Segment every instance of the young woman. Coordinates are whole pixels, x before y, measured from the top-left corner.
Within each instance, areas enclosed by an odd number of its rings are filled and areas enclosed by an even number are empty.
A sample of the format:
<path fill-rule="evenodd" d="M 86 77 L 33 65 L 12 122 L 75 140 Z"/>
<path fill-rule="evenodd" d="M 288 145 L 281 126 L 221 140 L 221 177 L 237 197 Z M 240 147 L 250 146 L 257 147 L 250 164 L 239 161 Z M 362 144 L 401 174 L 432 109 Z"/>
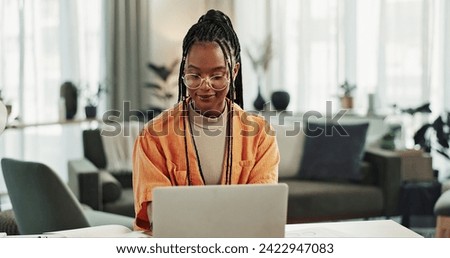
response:
<path fill-rule="evenodd" d="M 160 186 L 199 185 L 220 184 L 243 184 L 276 183 L 278 179 L 279 152 L 273 130 L 263 118 L 247 113 L 243 110 L 240 47 L 239 41 L 228 16 L 218 10 L 209 10 L 206 14 L 200 17 L 199 21 L 190 28 L 183 41 L 179 80 L 179 102 L 172 108 L 167 110 L 147 124 L 136 141 L 133 156 L 133 184 L 136 216 L 135 230 L 151 230 L 151 214 L 152 188 Z"/>

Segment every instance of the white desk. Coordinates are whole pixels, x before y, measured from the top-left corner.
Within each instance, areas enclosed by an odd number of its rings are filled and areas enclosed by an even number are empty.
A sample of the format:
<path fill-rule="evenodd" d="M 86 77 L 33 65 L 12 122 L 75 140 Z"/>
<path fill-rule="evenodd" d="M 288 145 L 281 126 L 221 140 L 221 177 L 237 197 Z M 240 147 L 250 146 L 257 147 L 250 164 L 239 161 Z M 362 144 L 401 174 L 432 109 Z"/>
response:
<path fill-rule="evenodd" d="M 384 238 L 391 238 L 395 237 L 406 238 L 421 238 L 422 236 L 394 221 L 390 220 L 375 220 L 371 221 L 359 221 L 337 222 L 308 223 L 300 224 L 290 224 L 286 225 L 286 237 L 290 238 L 293 237 L 303 237 L 307 238 L 322 237 L 358 237 L 365 238 L 369 237 Z"/>
<path fill-rule="evenodd" d="M 422 238 L 422 236 L 412 231 L 398 223 L 391 220 L 374 220 L 371 221 L 330 222 L 297 224 L 290 224 L 286 225 L 286 238 L 293 238 L 299 237 L 308 238 L 327 237 L 332 238 L 340 237 L 379 238 L 391 238 L 395 237 L 402 238 Z M 74 237 L 78 238 L 83 237 L 130 237 L 134 238 L 151 237 L 149 234 L 139 231 L 133 231 L 121 225 L 106 225 L 87 228 L 59 231 L 49 233 L 42 235 L 33 235 L 11 236 L 9 237 Z"/>

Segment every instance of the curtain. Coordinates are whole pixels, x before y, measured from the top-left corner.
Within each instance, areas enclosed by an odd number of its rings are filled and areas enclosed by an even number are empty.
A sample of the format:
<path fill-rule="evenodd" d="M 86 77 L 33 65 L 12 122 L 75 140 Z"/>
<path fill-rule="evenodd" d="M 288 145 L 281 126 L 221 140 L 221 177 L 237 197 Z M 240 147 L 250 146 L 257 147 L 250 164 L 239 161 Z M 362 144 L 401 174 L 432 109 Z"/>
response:
<path fill-rule="evenodd" d="M 443 25 L 439 22 L 442 14 L 439 10 L 440 1 L 409 0 L 410 1 L 382 0 L 377 7 L 379 15 L 379 30 L 378 45 L 373 48 L 362 48 L 357 53 L 364 57 L 363 51 L 375 51 L 378 55 L 376 60 L 378 68 L 373 70 L 375 80 L 365 82 L 372 84 L 378 97 L 380 107 L 388 112 L 392 104 L 402 108 L 416 107 L 430 101 L 435 111 L 441 111 L 443 103 L 432 94 L 432 89 L 436 87 L 437 80 L 441 81 L 442 71 L 442 64 L 436 62 L 441 50 L 438 41 L 443 32 L 438 28 Z M 364 67 L 359 65 L 358 69 L 363 73 Z M 442 90 L 442 85 L 438 87 Z"/>
<path fill-rule="evenodd" d="M 308 111 L 311 110 L 325 111 L 327 101 L 334 101 L 337 93 L 337 86 L 340 82 L 338 76 L 343 70 L 339 61 L 339 29 L 340 19 L 337 1 L 321 1 L 301 1 L 292 6 L 289 1 L 285 1 L 286 5 L 281 7 L 288 14 L 289 26 L 285 26 L 285 33 L 282 38 L 282 47 L 285 48 L 284 55 L 280 55 L 279 63 L 286 60 L 283 72 L 279 75 L 284 78 L 284 83 L 282 86 L 289 92 L 294 92 L 293 101 L 289 109 L 294 110 Z M 281 23 L 278 28 L 282 27 Z"/>
<path fill-rule="evenodd" d="M 110 1 L 104 0 L 105 12 L 105 55 L 106 65 L 105 76 L 111 83 L 111 89 L 108 95 L 108 109 L 119 111 L 121 115 L 125 112 L 128 117 L 128 111 L 141 110 L 144 96 L 142 94 L 145 83 L 146 62 L 148 61 L 149 53 L 149 30 L 150 26 L 149 11 L 149 0 L 131 0 L 127 1 L 117 0 Z"/>
<path fill-rule="evenodd" d="M 443 82 L 444 90 L 441 96 L 442 100 L 444 104 L 444 110 L 449 111 L 450 109 L 450 101 L 445 101 L 450 99 L 450 72 L 444 70 L 444 69 L 450 67 L 450 1 L 444 1 L 442 9 L 444 13 L 441 18 L 441 22 L 443 25 L 443 29 L 442 27 L 443 34 L 442 47 L 443 51 L 442 55 L 443 61 L 443 74 L 444 72 L 443 78 Z"/>
<path fill-rule="evenodd" d="M 116 108 L 121 106 L 120 102 L 128 98 L 126 94 L 138 94 L 131 98 L 133 108 L 142 110 L 163 109 L 169 108 L 177 102 L 178 92 L 178 81 L 179 63 L 182 53 L 182 41 L 189 28 L 209 9 L 219 9 L 233 17 L 233 1 L 213 0 L 160 0 L 140 1 L 119 2 L 122 6 L 118 11 L 124 13 L 128 7 L 130 14 L 127 20 L 116 13 L 114 17 L 115 24 L 121 24 L 122 30 L 118 31 L 112 28 L 108 31 L 116 33 L 114 52 L 108 51 L 117 57 L 114 61 L 128 63 L 121 67 L 117 64 L 113 64 L 118 70 L 114 71 L 114 75 L 127 74 L 135 81 L 124 87 L 117 86 L 118 91 L 128 90 L 122 94 L 116 94 L 114 101 Z M 161 67 L 165 67 L 172 72 L 164 82 L 155 72 L 147 67 L 149 63 Z M 132 53 L 122 41 L 124 40 L 120 33 L 124 34 L 127 28 L 132 28 L 137 32 L 129 34 L 127 40 L 131 46 L 136 45 Z M 160 86 L 161 88 L 147 87 L 151 84 Z M 135 9 L 136 14 L 132 14 L 134 5 L 140 7 Z M 125 56 L 130 59 L 121 59 Z M 135 70 L 129 71 L 134 66 Z M 119 54 L 123 52 L 128 54 Z"/>
<path fill-rule="evenodd" d="M 338 27 L 339 15 L 337 1 L 310 0 L 298 1 L 283 0 L 279 1 L 266 1 L 248 3 L 236 2 L 235 7 L 238 32 L 243 50 L 247 50 L 243 54 L 244 92 L 244 100 L 246 109 L 254 109 L 252 103 L 256 97 L 257 85 L 256 72 L 252 67 L 247 51 L 256 56 L 262 55 L 263 45 L 267 39 L 271 40 L 272 50 L 272 57 L 268 68 L 265 72 L 261 90 L 265 100 L 270 101 L 272 91 L 283 90 L 290 92 L 290 104 L 287 109 L 291 111 L 324 110 L 326 106 L 326 101 L 331 100 L 336 93 L 338 81 Z"/>

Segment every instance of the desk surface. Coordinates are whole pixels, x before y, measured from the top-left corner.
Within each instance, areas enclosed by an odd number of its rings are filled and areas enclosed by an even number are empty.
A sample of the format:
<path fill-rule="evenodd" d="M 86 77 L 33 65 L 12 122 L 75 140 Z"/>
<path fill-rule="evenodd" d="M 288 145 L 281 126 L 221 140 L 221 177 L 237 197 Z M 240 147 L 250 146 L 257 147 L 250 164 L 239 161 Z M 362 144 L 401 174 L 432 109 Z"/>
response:
<path fill-rule="evenodd" d="M 368 238 L 372 237 L 379 238 L 392 238 L 396 237 L 403 238 L 421 238 L 422 236 L 412 231 L 398 223 L 391 220 L 375 220 L 371 221 L 360 221 L 338 222 L 307 223 L 301 224 L 290 224 L 286 225 L 286 238 L 292 238 L 301 237 L 306 238 L 329 237 L 329 238 L 344 237 L 355 237 Z M 148 234 L 140 231 L 133 231 L 121 225 L 106 225 L 87 228 L 69 230 L 52 232 L 42 235 L 35 235 L 9 236 L 12 237 L 134 237 L 152 237 Z M 5 236 L 0 234 L 0 238 Z"/>
<path fill-rule="evenodd" d="M 298 224 L 290 224 L 286 225 L 286 237 L 312 237 L 310 238 L 319 237 L 373 237 L 390 238 L 394 237 L 407 238 L 420 238 L 422 236 L 394 221 L 390 220 L 374 220 L 372 221 L 357 221 L 335 222 L 310 223 Z"/>

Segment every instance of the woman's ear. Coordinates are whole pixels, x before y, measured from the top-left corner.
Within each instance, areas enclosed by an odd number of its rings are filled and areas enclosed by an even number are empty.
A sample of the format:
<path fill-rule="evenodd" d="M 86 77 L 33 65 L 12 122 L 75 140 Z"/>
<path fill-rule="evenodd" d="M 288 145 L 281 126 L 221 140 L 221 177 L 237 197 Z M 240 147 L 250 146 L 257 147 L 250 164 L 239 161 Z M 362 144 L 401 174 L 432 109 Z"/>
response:
<path fill-rule="evenodd" d="M 235 80 L 239 71 L 240 65 L 240 64 L 241 63 L 237 62 L 234 67 L 233 70 L 233 80 Z"/>

